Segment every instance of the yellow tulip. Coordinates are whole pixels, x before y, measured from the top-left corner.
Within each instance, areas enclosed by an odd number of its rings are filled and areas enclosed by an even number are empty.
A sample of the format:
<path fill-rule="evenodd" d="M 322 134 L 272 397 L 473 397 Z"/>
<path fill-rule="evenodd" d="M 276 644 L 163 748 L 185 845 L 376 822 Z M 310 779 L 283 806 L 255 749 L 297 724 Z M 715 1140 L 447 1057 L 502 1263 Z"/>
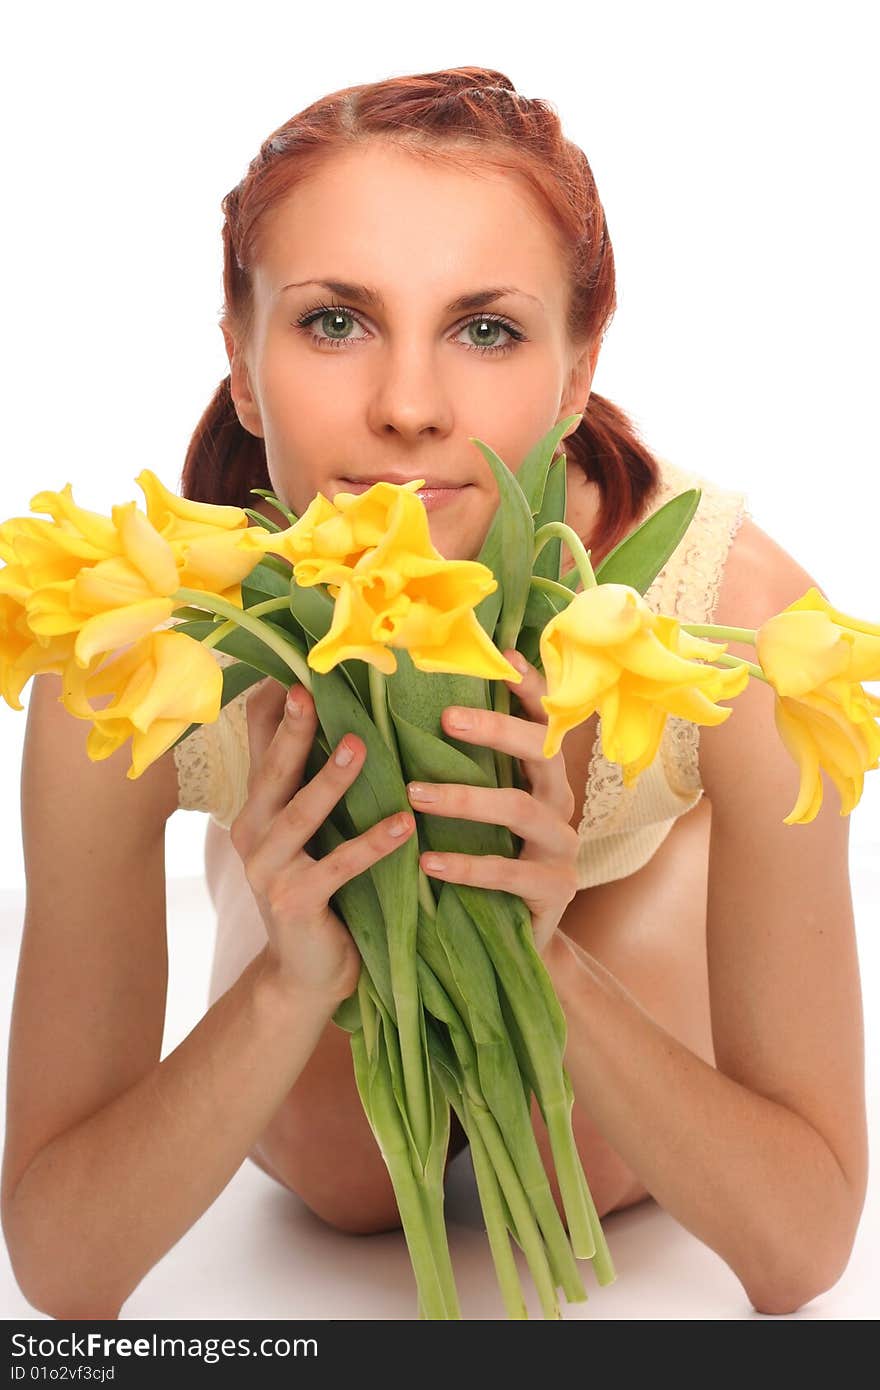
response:
<path fill-rule="evenodd" d="M 182 497 L 169 491 L 151 470 L 145 468 L 134 480 L 144 493 L 147 518 L 159 534 L 172 545 L 205 533 L 227 532 L 231 533 L 244 531 L 251 524 L 244 509 L 235 506 L 203 503 Z M 265 528 L 257 527 L 262 532 Z"/>
<path fill-rule="evenodd" d="M 222 671 L 211 650 L 186 635 L 168 630 L 152 632 L 138 639 L 130 648 L 96 668 L 98 657 L 85 671 L 73 660 L 64 668 L 62 702 L 70 714 L 93 722 L 86 744 L 88 756 L 95 762 L 109 757 L 130 737 L 132 741 L 132 763 L 126 775 L 135 780 L 170 747 L 191 723 L 212 723 L 220 713 L 223 683 Z M 95 709 L 90 701 L 109 695 L 114 696 L 102 709 Z"/>
<path fill-rule="evenodd" d="M 394 674 L 398 663 L 389 648 L 406 648 L 417 669 L 478 676 L 493 679 L 518 678 L 518 674 L 500 654 L 474 614 L 473 608 L 498 585 L 490 569 L 475 561 L 447 561 L 431 543 L 426 510 L 416 492 L 422 479 L 402 485 L 378 483 L 362 494 L 338 493 L 331 504 L 320 494 L 290 531 L 276 534 L 274 548 L 293 562 L 294 579 L 303 586 L 326 582 L 335 601 L 331 629 L 309 652 L 309 667 L 324 674 L 342 661 L 355 658 L 370 662 L 385 674 Z"/>
<path fill-rule="evenodd" d="M 798 697 L 821 686 L 829 685 L 844 702 L 848 700 L 847 688 L 858 682 L 880 680 L 880 627 L 861 622 L 833 609 L 815 587 L 783 611 L 767 620 L 756 632 L 756 650 L 762 670 L 779 695 Z"/>
<path fill-rule="evenodd" d="M 861 691 L 862 718 L 855 723 L 843 705 L 822 691 L 814 691 L 797 698 L 777 696 L 774 709 L 777 728 L 785 746 L 800 769 L 800 786 L 796 804 L 784 820 L 785 824 L 807 823 L 813 820 L 821 807 L 823 796 L 821 770 L 825 770 L 836 786 L 841 800 L 840 815 L 848 815 L 858 802 L 862 794 L 864 772 L 878 767 L 880 756 L 880 728 L 875 718 L 880 712 L 880 700 Z"/>
<path fill-rule="evenodd" d="M 361 494 L 338 492 L 332 502 L 319 492 L 296 523 L 287 530 L 266 536 L 263 545 L 291 562 L 296 583 L 306 588 L 318 584 L 340 584 L 350 579 L 355 566 L 366 551 L 377 547 L 390 531 L 406 530 L 408 551 L 437 558 L 437 553 L 430 541 L 423 504 L 414 494 L 424 480 L 414 480 L 402 485 L 379 482 Z"/>
<path fill-rule="evenodd" d="M 603 755 L 621 765 L 624 784 L 630 787 L 656 756 L 667 717 L 671 714 L 702 725 L 719 725 L 733 712 L 713 702 L 739 694 L 750 678 L 745 667 L 719 669 L 702 663 L 724 653 L 727 644 L 708 642 L 681 631 L 678 620 L 653 612 L 639 592 L 627 585 L 608 583 L 586 589 L 544 627 L 539 646 L 549 693 L 541 699 L 549 721 L 543 751 L 546 758 L 556 754 L 566 733 L 598 710 L 601 722 Z"/>
<path fill-rule="evenodd" d="M 8 594 L 0 593 L 0 695 L 11 708 L 22 712 L 21 692 L 29 679 L 36 674 L 43 672 L 61 673 L 72 655 L 72 640 L 68 638 L 45 639 L 41 642 L 35 638 L 28 624 L 25 608 Z"/>
<path fill-rule="evenodd" d="M 351 582 L 338 587 L 331 628 L 308 654 L 309 667 L 323 673 L 345 659 L 358 658 L 372 663 L 385 674 L 394 674 L 398 665 L 389 647 L 405 648 L 417 669 L 471 675 L 494 679 L 516 679 L 518 675 L 493 644 L 473 612 L 474 606 L 497 586 L 491 572 L 476 562 L 426 561 L 420 557 L 400 557 L 394 570 L 360 564 Z"/>
<path fill-rule="evenodd" d="M 880 680 L 880 628 L 836 610 L 814 586 L 786 609 L 766 621 L 756 632 L 756 650 L 762 670 L 776 693 L 775 721 L 782 740 L 801 770 L 798 800 L 784 823 L 807 823 L 816 817 L 823 800 L 821 769 L 825 769 L 840 793 L 842 815 L 848 814 L 861 798 L 864 772 L 877 767 L 880 750 L 880 729 L 874 719 L 880 711 L 880 701 L 864 691 L 860 682 Z"/>
<path fill-rule="evenodd" d="M 24 607 L 26 623 L 42 646 L 70 636 L 76 663 L 86 669 L 97 655 L 137 641 L 170 617 L 176 605 L 171 597 L 182 587 L 212 593 L 241 609 L 241 582 L 258 563 L 265 548 L 251 542 L 250 530 L 265 534 L 263 527 L 250 528 L 243 509 L 195 503 L 169 493 L 148 469 L 137 477 L 148 504 L 146 516 L 133 502 L 113 507 L 111 519 L 80 508 L 73 502 L 70 483 L 60 493 L 39 492 L 31 502 L 54 519 L 14 518 L 0 526 L 0 556 L 9 562 L 0 571 L 0 592 Z M 54 664 L 34 669 L 58 669 Z"/>
<path fill-rule="evenodd" d="M 259 562 L 266 550 L 272 548 L 268 542 L 273 534 L 260 525 L 251 526 L 246 511 L 236 506 L 202 503 L 181 497 L 169 491 L 152 471 L 144 468 L 135 480 L 144 494 L 149 522 L 171 549 L 177 565 L 177 586 L 209 592 L 238 607 L 242 608 L 241 583 Z"/>

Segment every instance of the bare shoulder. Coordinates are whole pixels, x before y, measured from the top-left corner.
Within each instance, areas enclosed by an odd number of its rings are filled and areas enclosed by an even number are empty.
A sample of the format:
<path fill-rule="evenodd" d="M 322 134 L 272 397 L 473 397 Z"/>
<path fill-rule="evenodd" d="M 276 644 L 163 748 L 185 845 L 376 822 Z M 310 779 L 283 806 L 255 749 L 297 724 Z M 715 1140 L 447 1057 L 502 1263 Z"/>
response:
<path fill-rule="evenodd" d="M 719 624 L 746 627 L 757 627 L 770 616 L 797 598 L 808 588 L 817 582 L 794 557 L 749 517 L 745 517 L 732 542 L 724 570 L 718 603 L 713 621 Z M 731 647 L 735 654 L 747 655 L 751 649 L 744 647 L 740 651 Z"/>
<path fill-rule="evenodd" d="M 136 820 L 141 831 L 161 830 L 178 806 L 179 787 L 176 763 L 171 749 L 157 759 L 136 780 L 126 776 L 132 759 L 130 743 L 123 744 L 110 758 L 95 762 L 87 755 L 87 744 L 91 723 L 71 716 L 61 701 L 62 679 L 54 672 L 35 675 L 30 695 L 22 770 L 26 783 L 35 778 L 37 785 L 55 786 L 58 794 L 73 807 L 78 803 L 85 808 L 89 798 L 105 807 L 110 816 L 121 815 L 123 824 L 130 825 Z"/>
<path fill-rule="evenodd" d="M 762 680 L 752 678 L 748 687 L 731 701 L 732 715 L 722 724 L 700 730 L 700 770 L 705 792 L 715 809 L 734 798 L 739 805 L 746 790 L 747 768 L 761 773 L 764 793 L 769 779 L 777 785 L 774 803 L 781 807 L 790 793 L 791 799 L 782 814 L 786 814 L 796 798 L 799 776 L 775 729 L 773 690 Z M 822 588 L 821 583 L 775 540 L 746 516 L 731 543 L 713 620 L 715 624 L 755 630 L 814 586 Z M 755 661 L 754 646 L 732 641 L 727 643 L 727 653 Z"/>

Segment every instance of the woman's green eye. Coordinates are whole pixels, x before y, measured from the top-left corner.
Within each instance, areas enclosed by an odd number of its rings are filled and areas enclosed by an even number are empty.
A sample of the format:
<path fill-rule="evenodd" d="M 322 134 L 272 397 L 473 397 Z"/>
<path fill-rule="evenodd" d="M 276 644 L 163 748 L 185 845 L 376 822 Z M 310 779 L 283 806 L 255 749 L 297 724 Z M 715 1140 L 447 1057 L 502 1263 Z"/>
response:
<path fill-rule="evenodd" d="M 303 330 L 317 344 L 335 349 L 364 339 L 353 338 L 345 330 L 346 321 L 362 326 L 355 312 L 342 306 L 321 305 L 303 313 L 295 322 L 295 326 Z M 516 342 L 523 341 L 526 336 L 502 316 L 479 313 L 455 330 L 456 334 L 478 328 L 483 338 L 492 338 L 490 342 L 471 342 L 462 344 L 469 350 L 500 356 L 512 351 Z M 499 330 L 513 340 L 499 345 L 496 341 Z M 311 324 L 319 324 L 321 329 L 320 335 L 311 330 Z"/>

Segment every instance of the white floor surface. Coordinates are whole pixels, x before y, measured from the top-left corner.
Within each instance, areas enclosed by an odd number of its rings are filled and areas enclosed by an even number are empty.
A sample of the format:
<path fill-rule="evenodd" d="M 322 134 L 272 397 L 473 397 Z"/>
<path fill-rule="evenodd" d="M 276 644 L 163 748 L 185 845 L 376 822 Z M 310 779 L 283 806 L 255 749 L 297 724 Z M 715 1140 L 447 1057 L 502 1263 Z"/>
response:
<path fill-rule="evenodd" d="M 300 1319 L 409 1320 L 417 1317 L 416 1296 L 402 1233 L 357 1237 L 338 1233 L 321 1222 L 294 1196 L 246 1161 L 213 1205 L 150 1272 L 124 1305 L 120 1320 Z M 618 1276 L 613 1284 L 599 1289 L 587 1261 L 582 1265 L 588 1303 L 562 1306 L 564 1319 L 719 1320 L 757 1318 L 738 1281 L 723 1261 L 651 1201 L 608 1217 L 603 1224 Z M 178 1045 L 205 1012 L 213 939 L 213 913 L 203 878 L 170 878 L 168 888 L 170 976 L 163 1056 Z M 504 1319 L 468 1154 L 466 1150 L 450 1168 L 446 1211 L 450 1245 L 464 1318 L 471 1320 Z M 880 998 L 880 851 L 867 846 L 851 851 L 852 881 L 858 928 L 866 1027 L 867 1084 L 872 1154 L 876 1151 L 880 1113 L 880 1049 L 878 1045 Z M 874 1172 L 851 1262 L 837 1286 L 791 1316 L 804 1319 L 875 1319 L 880 1311 L 880 1185 Z M 24 906 L 22 895 L 0 893 L 0 1016 L 5 1046 Z M 4 1245 L 0 1244 L 0 1318 L 11 1320 L 45 1317 L 26 1302 L 15 1281 Z M 541 1317 L 525 1263 L 519 1258 L 530 1316 Z"/>

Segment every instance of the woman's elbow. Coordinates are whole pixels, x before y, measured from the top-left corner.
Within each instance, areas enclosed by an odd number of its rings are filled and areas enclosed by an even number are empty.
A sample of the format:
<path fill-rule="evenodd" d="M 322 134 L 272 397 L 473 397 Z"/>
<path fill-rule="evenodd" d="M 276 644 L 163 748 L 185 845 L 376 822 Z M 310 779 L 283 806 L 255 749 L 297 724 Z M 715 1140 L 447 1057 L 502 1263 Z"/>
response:
<path fill-rule="evenodd" d="M 2 1227 L 12 1272 L 21 1294 L 34 1309 L 56 1320 L 92 1321 L 97 1320 L 117 1320 L 124 1300 L 107 1291 L 94 1288 L 72 1288 L 63 1268 L 54 1268 L 54 1262 L 47 1256 L 44 1243 L 36 1233 L 22 1229 L 22 1223 L 17 1220 L 13 1202 L 3 1206 Z"/>
<path fill-rule="evenodd" d="M 795 1263 L 792 1259 L 793 1252 L 788 1252 L 788 1258 L 779 1261 L 774 1272 L 749 1284 L 744 1284 L 745 1291 L 756 1313 L 773 1316 L 784 1316 L 793 1314 L 833 1288 L 842 1277 L 849 1263 L 854 1245 L 859 1219 L 857 1214 L 850 1227 L 834 1232 L 834 1239 L 824 1242 L 825 1249 L 822 1264 L 815 1264 L 811 1258 Z M 810 1256 L 821 1255 L 822 1240 L 818 1228 L 814 1233 L 814 1246 Z"/>

